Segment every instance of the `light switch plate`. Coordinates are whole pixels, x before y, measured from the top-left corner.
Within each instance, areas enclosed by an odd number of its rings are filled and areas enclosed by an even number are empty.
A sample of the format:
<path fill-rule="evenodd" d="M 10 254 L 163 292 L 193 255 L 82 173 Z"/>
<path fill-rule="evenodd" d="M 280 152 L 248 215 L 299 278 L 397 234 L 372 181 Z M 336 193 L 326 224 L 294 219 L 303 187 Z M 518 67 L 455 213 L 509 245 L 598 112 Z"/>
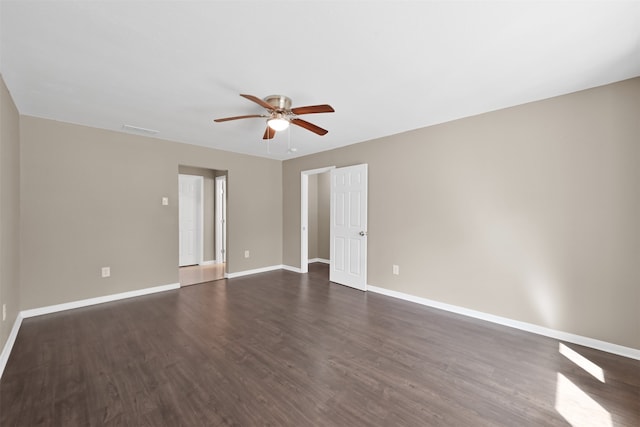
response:
<path fill-rule="evenodd" d="M 168 197 L 162 197 L 162 205 L 164 206 L 168 206 L 169 202 L 168 201 Z"/>

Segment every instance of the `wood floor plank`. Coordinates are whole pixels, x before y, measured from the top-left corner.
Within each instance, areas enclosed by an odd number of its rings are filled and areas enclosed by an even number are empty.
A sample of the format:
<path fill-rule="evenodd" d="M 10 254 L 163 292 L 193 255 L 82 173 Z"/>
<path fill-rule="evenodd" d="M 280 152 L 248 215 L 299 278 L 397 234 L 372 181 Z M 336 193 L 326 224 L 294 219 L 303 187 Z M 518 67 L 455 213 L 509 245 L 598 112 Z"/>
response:
<path fill-rule="evenodd" d="M 326 265 L 313 264 L 308 275 L 277 271 L 182 288 L 177 290 L 24 320 L 0 384 L 0 426 L 345 426 L 547 426 L 587 425 L 640 426 L 640 362 L 376 294 L 369 294 L 330 283 Z M 604 382 L 589 373 L 559 352 L 561 343 L 602 369 Z"/>

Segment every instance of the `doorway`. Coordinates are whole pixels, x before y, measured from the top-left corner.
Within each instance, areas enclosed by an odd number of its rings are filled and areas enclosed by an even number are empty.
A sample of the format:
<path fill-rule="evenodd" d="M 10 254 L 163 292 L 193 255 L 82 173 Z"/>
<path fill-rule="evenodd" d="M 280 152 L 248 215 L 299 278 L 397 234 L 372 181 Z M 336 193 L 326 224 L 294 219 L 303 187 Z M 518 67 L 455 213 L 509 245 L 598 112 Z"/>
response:
<path fill-rule="evenodd" d="M 179 191 L 179 280 L 181 286 L 210 282 L 224 278 L 226 270 L 226 231 L 227 171 L 180 165 L 178 169 Z M 199 225 L 190 230 L 188 220 L 189 216 L 193 217 L 192 221 Z M 191 245 L 194 247 L 195 256 L 189 256 Z M 191 192 L 197 193 L 192 198 Z M 222 223 L 221 230 L 218 223 Z"/>
<path fill-rule="evenodd" d="M 300 273 L 309 273 L 309 247 L 310 217 L 309 213 L 310 199 L 309 181 L 311 176 L 330 172 L 330 227 L 329 280 L 333 282 L 365 291 L 367 287 L 367 247 L 368 237 L 367 221 L 368 167 L 366 163 L 347 167 L 335 168 L 334 166 L 305 171 L 301 171 L 301 260 Z"/>

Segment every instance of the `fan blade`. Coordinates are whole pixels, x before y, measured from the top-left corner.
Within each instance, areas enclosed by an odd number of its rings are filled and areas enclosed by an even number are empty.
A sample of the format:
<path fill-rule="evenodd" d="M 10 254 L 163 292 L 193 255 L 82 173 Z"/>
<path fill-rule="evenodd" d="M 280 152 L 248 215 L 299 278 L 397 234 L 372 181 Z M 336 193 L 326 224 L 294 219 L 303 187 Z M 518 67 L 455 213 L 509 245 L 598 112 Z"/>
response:
<path fill-rule="evenodd" d="M 263 136 L 263 139 L 271 139 L 275 137 L 276 131 L 271 128 L 272 127 L 267 126 L 265 132 Z"/>
<path fill-rule="evenodd" d="M 297 115 L 309 114 L 316 113 L 323 113 L 336 112 L 330 105 L 326 104 L 320 105 L 308 106 L 292 108 L 291 112 Z"/>
<path fill-rule="evenodd" d="M 319 135 L 324 135 L 329 132 L 328 131 L 317 126 L 311 123 L 301 119 L 293 118 L 295 119 L 291 119 L 290 123 L 291 123 L 304 128 Z"/>
<path fill-rule="evenodd" d="M 246 94 L 241 94 L 239 95 L 254 102 L 258 104 L 269 111 L 273 111 L 274 109 L 275 108 L 263 100 L 255 96 Z"/>
<path fill-rule="evenodd" d="M 267 117 L 263 115 L 244 115 L 242 116 L 229 117 L 225 118 L 215 119 L 214 122 L 223 122 L 233 120 L 249 118 L 254 118 Z"/>

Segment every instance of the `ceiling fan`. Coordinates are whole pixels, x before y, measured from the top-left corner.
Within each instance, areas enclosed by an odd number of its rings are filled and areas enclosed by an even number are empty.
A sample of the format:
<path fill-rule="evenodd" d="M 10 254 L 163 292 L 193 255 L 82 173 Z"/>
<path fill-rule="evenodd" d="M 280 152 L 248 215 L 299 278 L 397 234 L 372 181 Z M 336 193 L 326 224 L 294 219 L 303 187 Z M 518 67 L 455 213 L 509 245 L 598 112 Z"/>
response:
<path fill-rule="evenodd" d="M 275 136 L 276 132 L 284 130 L 291 124 L 296 125 L 322 136 L 329 132 L 328 131 L 298 117 L 305 114 L 324 113 L 328 113 L 336 111 L 330 105 L 326 104 L 291 108 L 292 102 L 290 98 L 283 95 L 271 95 L 261 99 L 255 96 L 246 94 L 239 94 L 243 97 L 258 104 L 267 110 L 267 114 L 258 114 L 238 116 L 216 119 L 213 121 L 220 122 L 250 118 L 266 118 L 268 123 L 262 139 L 271 139 Z"/>

